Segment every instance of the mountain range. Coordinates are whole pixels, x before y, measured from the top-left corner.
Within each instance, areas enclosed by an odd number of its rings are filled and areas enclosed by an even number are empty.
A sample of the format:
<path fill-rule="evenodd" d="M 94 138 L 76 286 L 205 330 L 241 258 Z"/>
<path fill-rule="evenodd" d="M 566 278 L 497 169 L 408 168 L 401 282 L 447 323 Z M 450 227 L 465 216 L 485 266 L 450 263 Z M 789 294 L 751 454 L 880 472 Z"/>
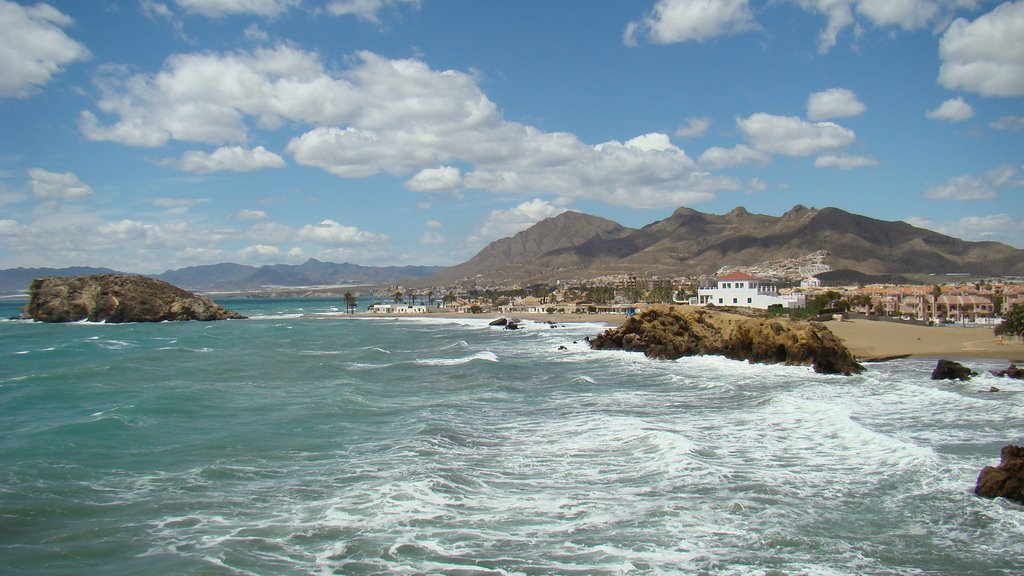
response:
<path fill-rule="evenodd" d="M 902 222 L 874 219 L 835 208 L 818 209 L 797 205 L 781 216 L 759 215 L 737 208 L 724 215 L 702 213 L 689 208 L 679 208 L 668 217 L 634 229 L 600 217 L 570 211 L 542 221 L 513 236 L 490 243 L 467 262 L 447 268 L 432 266 L 381 267 L 327 263 L 311 259 L 300 265 L 272 265 L 257 267 L 229 263 L 182 268 L 154 276 L 186 289 L 204 292 L 258 290 L 274 287 L 293 288 L 316 286 L 404 284 L 420 286 L 440 286 L 461 283 L 488 285 L 544 283 L 619 274 L 653 274 L 665 276 L 711 275 L 724 266 L 750 266 L 768 261 L 802 257 L 821 250 L 829 252 L 824 263 L 850 277 L 918 277 L 935 274 L 964 274 L 974 276 L 1024 276 L 1024 251 L 998 242 L 967 242 Z M 104 268 L 22 268 L 0 271 L 0 293 L 24 292 L 34 277 L 79 275 L 114 272 Z"/>
<path fill-rule="evenodd" d="M 753 214 L 740 207 L 720 216 L 681 207 L 668 217 L 635 230 L 606 219 L 570 211 L 541 222 L 515 236 L 494 241 L 467 262 L 443 270 L 433 279 L 437 285 L 480 278 L 495 283 L 528 283 L 629 273 L 648 273 L 667 276 L 712 274 L 724 266 L 748 266 L 772 260 L 801 257 L 823 249 L 829 253 L 824 263 L 835 269 L 854 270 L 863 274 L 908 276 L 952 273 L 985 276 L 1024 275 L 1024 251 L 998 242 L 969 242 L 910 225 L 901 221 L 883 221 L 833 208 L 818 209 L 798 205 L 779 217 Z"/>
<path fill-rule="evenodd" d="M 263 290 L 269 287 L 293 288 L 315 286 L 364 285 L 388 284 L 428 278 L 440 271 L 443 267 L 421 266 L 389 267 L 362 266 L 348 263 L 337 264 L 310 259 L 300 265 L 288 265 L 282 264 L 257 267 L 228 263 L 187 267 L 151 276 L 189 290 L 205 292 L 254 290 Z M 105 268 L 74 267 L 70 268 L 21 268 L 0 270 L 0 293 L 16 293 L 25 291 L 34 278 L 44 276 L 70 276 L 113 273 L 117 271 Z"/>

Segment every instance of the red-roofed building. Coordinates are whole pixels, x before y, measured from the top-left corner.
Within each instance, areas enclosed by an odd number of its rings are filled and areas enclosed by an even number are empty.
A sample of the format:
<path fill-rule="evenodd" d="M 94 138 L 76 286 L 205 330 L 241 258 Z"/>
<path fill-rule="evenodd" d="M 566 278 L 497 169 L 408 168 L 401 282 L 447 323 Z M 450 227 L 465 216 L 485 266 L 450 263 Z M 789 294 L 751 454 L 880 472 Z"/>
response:
<path fill-rule="evenodd" d="M 765 309 L 773 305 L 780 305 L 787 308 L 805 307 L 805 298 L 803 294 L 782 295 L 778 293 L 777 286 L 772 283 L 741 272 L 733 272 L 717 278 L 714 286 L 703 287 L 698 290 L 698 296 L 690 302 L 696 305 L 706 305 L 710 304 L 726 306 L 739 306 Z"/>

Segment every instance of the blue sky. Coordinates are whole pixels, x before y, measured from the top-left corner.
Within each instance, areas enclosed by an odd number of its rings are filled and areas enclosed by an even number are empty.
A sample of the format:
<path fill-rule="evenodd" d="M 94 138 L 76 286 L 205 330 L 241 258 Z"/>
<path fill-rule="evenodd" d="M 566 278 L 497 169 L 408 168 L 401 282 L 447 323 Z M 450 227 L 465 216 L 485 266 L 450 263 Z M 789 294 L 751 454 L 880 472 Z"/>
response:
<path fill-rule="evenodd" d="M 1000 3 L 980 0 L 654 0 L 627 2 L 596 0 L 165 0 L 0 2 L 0 268 L 87 265 L 146 273 L 210 263 L 300 263 L 309 258 L 368 265 L 457 264 L 487 244 L 568 209 L 582 211 L 636 227 L 667 216 L 680 205 L 720 214 L 742 205 L 752 212 L 779 215 L 796 204 L 836 207 L 886 220 L 902 220 L 968 240 L 998 240 L 1024 249 L 1024 0 Z"/>

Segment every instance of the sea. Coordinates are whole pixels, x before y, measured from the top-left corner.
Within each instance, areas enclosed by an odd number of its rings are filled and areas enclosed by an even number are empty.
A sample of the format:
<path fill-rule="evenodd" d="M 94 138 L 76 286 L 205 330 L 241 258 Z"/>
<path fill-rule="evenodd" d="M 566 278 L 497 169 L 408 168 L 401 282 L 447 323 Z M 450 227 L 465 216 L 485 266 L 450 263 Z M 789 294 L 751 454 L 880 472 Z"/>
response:
<path fill-rule="evenodd" d="M 0 575 L 331 575 L 335 574 L 550 575 L 698 574 L 713 575 L 1024 575 L 1024 505 L 972 494 L 980 469 L 998 463 L 1001 446 L 1024 443 L 1024 383 L 991 376 L 1006 362 L 966 360 L 981 375 L 968 382 L 932 382 L 933 358 L 869 364 L 865 374 L 849 377 L 815 374 L 810 368 L 755 365 L 710 356 L 658 362 L 633 353 L 590 350 L 584 338 L 608 328 L 603 323 L 526 323 L 518 332 L 487 326 L 493 318 L 349 318 L 338 300 L 221 300 L 250 320 L 140 324 L 0 322 Z M 17 314 L 19 302 L 0 303 L 3 319 Z"/>

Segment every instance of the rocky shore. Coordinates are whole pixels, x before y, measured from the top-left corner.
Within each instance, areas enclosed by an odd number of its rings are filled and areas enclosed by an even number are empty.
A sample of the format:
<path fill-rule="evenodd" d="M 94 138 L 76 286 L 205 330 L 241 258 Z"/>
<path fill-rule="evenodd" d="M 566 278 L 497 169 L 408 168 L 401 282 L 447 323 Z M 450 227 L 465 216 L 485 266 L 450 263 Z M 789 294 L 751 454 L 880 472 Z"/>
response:
<path fill-rule="evenodd" d="M 750 317 L 701 308 L 666 306 L 651 308 L 629 318 L 619 327 L 608 330 L 591 340 L 590 344 L 593 349 L 617 349 L 640 352 L 655 359 L 676 359 L 684 356 L 703 355 L 721 355 L 731 359 L 770 364 L 811 365 L 817 373 L 852 375 L 864 370 L 841 341 L 821 323 Z"/>
<path fill-rule="evenodd" d="M 104 274 L 100 275 L 57 278 L 49 277 L 35 279 L 30 286 L 29 301 L 23 311 L 23 317 L 43 322 L 72 322 L 84 320 L 111 323 L 192 320 L 206 321 L 244 318 L 237 313 L 224 309 L 208 298 L 197 295 L 162 281 L 141 276 Z"/>

